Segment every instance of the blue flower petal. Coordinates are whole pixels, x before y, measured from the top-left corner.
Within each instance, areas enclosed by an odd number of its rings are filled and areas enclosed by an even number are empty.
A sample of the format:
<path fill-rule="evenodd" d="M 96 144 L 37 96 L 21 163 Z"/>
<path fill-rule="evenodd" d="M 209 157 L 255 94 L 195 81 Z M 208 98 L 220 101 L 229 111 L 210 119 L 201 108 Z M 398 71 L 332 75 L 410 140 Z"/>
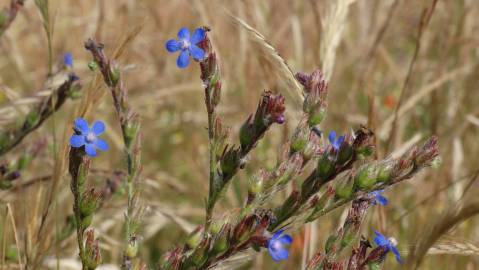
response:
<path fill-rule="evenodd" d="M 374 231 L 376 235 L 375 239 L 374 237 L 374 243 L 375 241 L 376 245 L 381 246 L 388 246 L 390 244 L 388 240 L 388 239 L 385 238 L 382 234 L 377 231 Z"/>
<path fill-rule="evenodd" d="M 398 263 L 402 263 L 402 260 L 399 252 L 397 248 L 393 246 L 392 245 L 391 250 L 393 253 Z"/>
<path fill-rule="evenodd" d="M 345 139 L 345 136 L 343 135 L 339 137 L 336 141 L 336 142 L 338 146 L 338 148 L 341 146 Z"/>
<path fill-rule="evenodd" d="M 91 157 L 95 157 L 97 154 L 95 148 L 93 144 L 85 144 L 85 151 L 87 155 Z"/>
<path fill-rule="evenodd" d="M 165 46 L 169 53 L 170 52 L 175 52 L 181 49 L 181 44 L 177 40 L 171 39 L 166 42 Z"/>
<path fill-rule="evenodd" d="M 83 146 L 85 143 L 84 136 L 80 135 L 72 135 L 70 139 L 70 145 L 73 147 L 77 148 Z"/>
<path fill-rule="evenodd" d="M 284 229 L 281 229 L 279 230 L 273 234 L 270 240 L 270 241 L 273 240 L 273 241 L 280 237 L 280 236 L 284 231 Z"/>
<path fill-rule="evenodd" d="M 375 197 L 376 202 L 384 206 L 388 204 L 388 200 L 387 198 L 383 196 L 378 194 L 377 196 L 376 194 L 376 199 Z"/>
<path fill-rule="evenodd" d="M 105 129 L 105 126 L 103 122 L 101 121 L 95 121 L 93 125 L 91 130 L 92 130 L 93 133 L 97 136 L 103 133 Z"/>
<path fill-rule="evenodd" d="M 73 57 L 71 53 L 65 53 L 63 56 L 63 61 L 64 65 L 71 68 L 73 65 Z"/>
<path fill-rule="evenodd" d="M 334 144 L 336 136 L 336 132 L 334 131 L 330 131 L 329 136 L 328 134 L 328 139 L 331 144 Z"/>
<path fill-rule="evenodd" d="M 279 241 L 283 244 L 291 244 L 292 242 L 292 237 L 289 235 L 285 235 L 281 236 L 278 240 Z"/>
<path fill-rule="evenodd" d="M 103 151 L 107 151 L 109 147 L 106 141 L 102 139 L 97 138 L 94 143 L 95 147 L 100 150 Z"/>
<path fill-rule="evenodd" d="M 268 248 L 268 252 L 274 261 L 277 262 L 281 260 L 277 254 L 277 252 L 276 251 L 271 249 L 272 248 Z"/>
<path fill-rule="evenodd" d="M 178 38 L 188 40 L 190 39 L 190 33 L 188 29 L 184 27 L 180 29 L 178 33 Z"/>
<path fill-rule="evenodd" d="M 195 45 L 191 44 L 189 48 L 191 56 L 196 60 L 203 60 L 205 56 L 205 54 L 204 50 Z"/>
<path fill-rule="evenodd" d="M 204 39 L 206 35 L 205 34 L 205 30 L 202 28 L 198 28 L 193 32 L 190 42 L 191 40 L 191 44 L 195 45 L 200 42 Z"/>
<path fill-rule="evenodd" d="M 75 129 L 83 134 L 85 134 L 89 132 L 89 129 L 88 124 L 85 119 L 81 118 L 77 118 L 74 123 L 75 125 Z"/>
<path fill-rule="evenodd" d="M 284 260 L 288 259 L 289 255 L 289 253 L 287 249 L 281 249 L 274 252 L 275 257 L 274 255 L 273 260 L 277 261 Z"/>
<path fill-rule="evenodd" d="M 186 68 L 189 64 L 189 54 L 188 50 L 183 50 L 180 54 L 177 59 L 177 66 L 180 68 Z"/>

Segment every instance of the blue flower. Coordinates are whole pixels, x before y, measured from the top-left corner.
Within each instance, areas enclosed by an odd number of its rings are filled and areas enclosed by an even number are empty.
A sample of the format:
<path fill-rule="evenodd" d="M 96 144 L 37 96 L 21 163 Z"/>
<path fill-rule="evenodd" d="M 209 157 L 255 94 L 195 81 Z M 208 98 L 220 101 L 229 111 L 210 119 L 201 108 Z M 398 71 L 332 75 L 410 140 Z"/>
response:
<path fill-rule="evenodd" d="M 385 190 L 377 190 L 370 193 L 368 194 L 374 199 L 373 204 L 379 204 L 384 206 L 388 204 L 388 199 L 385 197 L 381 195 L 384 191 Z"/>
<path fill-rule="evenodd" d="M 342 135 L 338 137 L 336 137 L 336 132 L 334 131 L 330 131 L 328 138 L 331 145 L 337 152 L 344 141 L 345 137 L 346 136 Z"/>
<path fill-rule="evenodd" d="M 71 53 L 65 53 L 63 56 L 63 64 L 67 67 L 72 68 L 73 66 L 73 57 Z"/>
<path fill-rule="evenodd" d="M 282 236 L 282 234 L 284 230 L 279 230 L 269 239 L 267 244 L 268 250 L 269 253 L 273 260 L 277 262 L 281 260 L 285 260 L 288 258 L 289 254 L 288 250 L 283 245 L 287 245 L 292 243 L 292 238 L 291 236 L 286 234 Z"/>
<path fill-rule="evenodd" d="M 397 242 L 394 238 L 390 238 L 388 239 L 380 233 L 377 231 L 375 231 L 376 237 L 375 235 L 374 242 L 379 246 L 384 248 L 388 251 L 387 252 L 391 251 L 394 255 L 397 261 L 397 262 L 402 263 L 402 260 L 399 253 L 398 249 L 396 248 Z"/>
<path fill-rule="evenodd" d="M 201 28 L 197 28 L 190 37 L 190 31 L 186 28 L 181 28 L 177 35 L 179 40 L 172 39 L 168 40 L 165 45 L 167 50 L 171 53 L 178 51 L 181 51 L 177 59 L 177 66 L 180 68 L 186 68 L 189 64 L 189 56 L 191 55 L 194 59 L 198 61 L 202 60 L 205 56 L 205 51 L 196 45 L 204 39 L 206 35 L 205 30 Z"/>
<path fill-rule="evenodd" d="M 101 121 L 95 121 L 90 129 L 87 122 L 82 118 L 77 118 L 74 123 L 75 124 L 74 128 L 75 132 L 70 139 L 70 145 L 75 148 L 84 146 L 86 154 L 91 157 L 97 156 L 96 149 L 103 151 L 107 151 L 109 147 L 108 146 L 107 142 L 97 137 L 105 131 L 105 124 Z"/>

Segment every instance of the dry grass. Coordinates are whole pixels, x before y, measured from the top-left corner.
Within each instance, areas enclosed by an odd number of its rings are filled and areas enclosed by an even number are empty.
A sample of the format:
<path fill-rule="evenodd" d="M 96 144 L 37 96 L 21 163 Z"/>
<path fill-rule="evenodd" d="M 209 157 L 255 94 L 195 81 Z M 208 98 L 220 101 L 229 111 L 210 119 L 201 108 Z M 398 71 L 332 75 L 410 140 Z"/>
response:
<path fill-rule="evenodd" d="M 439 136 L 443 163 L 440 167 L 384 193 L 391 201 L 390 207 L 372 212 L 362 233 L 367 236 L 382 223 L 388 234 L 396 237 L 405 257 L 410 250 L 410 267 L 421 261 L 420 269 L 479 269 L 478 251 L 477 204 L 472 195 L 477 193 L 478 183 L 462 180 L 478 170 L 478 122 L 479 30 L 479 2 L 470 0 L 438 1 L 427 25 L 421 33 L 420 45 L 414 57 L 423 8 L 430 7 L 433 1 L 351 1 L 301 1 L 141 0 L 108 0 L 88 1 L 59 0 L 50 2 L 54 25 L 52 45 L 54 63 L 60 60 L 64 51 L 71 51 L 75 57 L 74 69 L 82 80 L 83 98 L 66 104 L 59 112 L 2 159 L 10 162 L 41 139 L 47 139 L 48 145 L 23 173 L 13 189 L 0 192 L 0 255 L 8 254 L 0 259 L 0 269 L 21 269 L 20 265 L 44 269 L 42 257 L 48 256 L 49 269 L 56 269 L 57 265 L 76 258 L 77 251 L 74 236 L 57 243 L 56 236 L 64 229 L 66 216 L 71 213 L 71 197 L 66 170 L 67 142 L 73 118 L 82 114 L 88 119 L 103 119 L 107 124 L 107 136 L 111 149 L 95 160 L 93 168 L 110 171 L 123 168 L 121 134 L 110 98 L 99 77 L 88 69 L 89 56 L 82 44 L 90 36 L 100 39 L 123 67 L 131 103 L 142 117 L 143 150 L 142 201 L 150 207 L 144 223 L 141 256 L 153 266 L 162 254 L 183 238 L 191 227 L 202 222 L 204 201 L 208 189 L 206 116 L 198 67 L 192 64 L 186 71 L 175 67 L 175 57 L 165 52 L 164 41 L 175 36 L 180 27 L 210 26 L 213 45 L 217 49 L 225 85 L 220 111 L 235 135 L 241 122 L 256 105 L 257 98 L 264 88 L 288 94 L 288 111 L 297 112 L 300 89 L 291 74 L 321 67 L 330 79 L 329 114 L 323 129 L 349 132 L 350 127 L 374 119 L 378 152 L 384 157 L 390 132 L 396 130 L 388 152 L 398 154 L 413 141 L 434 134 Z M 39 13 L 33 0 L 27 0 L 10 27 L 0 39 L 0 121 L 2 128 L 15 121 L 56 83 L 45 79 L 49 69 L 47 40 Z M 276 127 L 255 150 L 249 166 L 237 176 L 225 198 L 218 204 L 217 215 L 232 207 L 241 207 L 247 181 L 260 167 L 273 168 L 279 152 L 278 146 L 293 128 L 286 124 L 283 129 Z M 290 261 L 274 266 L 269 258 L 258 256 L 245 269 L 295 269 L 321 246 L 329 232 L 340 224 L 340 210 L 305 231 L 296 232 Z M 93 226 L 98 228 L 105 261 L 117 263 L 121 260 L 122 227 L 125 196 L 119 195 L 111 198 L 95 217 Z M 93 178 L 99 186 L 105 181 L 105 174 L 94 173 Z M 384 269 L 399 269 L 390 257 Z M 436 242 L 445 233 L 454 240 Z M 24 184 L 46 175 L 47 180 Z M 7 7 L 10 1 L 1 0 L 0 8 Z"/>

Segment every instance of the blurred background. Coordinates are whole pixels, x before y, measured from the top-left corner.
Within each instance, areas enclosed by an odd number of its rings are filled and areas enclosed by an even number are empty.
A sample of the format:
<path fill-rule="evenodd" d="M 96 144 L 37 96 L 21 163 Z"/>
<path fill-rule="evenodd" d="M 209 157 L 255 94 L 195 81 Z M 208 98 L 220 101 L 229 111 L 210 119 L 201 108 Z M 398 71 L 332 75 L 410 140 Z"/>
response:
<path fill-rule="evenodd" d="M 67 216 L 72 212 L 66 154 L 73 118 L 82 113 L 90 121 L 98 119 L 107 123 L 106 137 L 111 149 L 95 159 L 92 179 L 100 186 L 119 177 L 115 171 L 124 169 L 121 134 L 111 98 L 99 77 L 87 67 L 92 58 L 82 45 L 90 36 L 104 43 L 108 54 L 124 45 L 117 60 L 122 67 L 130 102 L 142 118 L 143 168 L 140 187 L 142 201 L 147 207 L 141 232 L 141 257 L 153 268 L 163 254 L 184 238 L 189 230 L 203 222 L 205 197 L 208 191 L 208 169 L 207 120 L 198 64 L 192 62 L 186 70 L 177 69 L 175 56 L 165 50 L 166 39 L 175 38 L 179 27 L 210 26 L 210 36 L 219 58 L 224 84 L 220 113 L 232 129 L 230 142 L 236 142 L 239 126 L 255 110 L 261 91 L 269 89 L 286 95 L 288 112 L 285 126 L 275 125 L 251 155 L 249 165 L 239 173 L 216 209 L 215 216 L 243 205 L 248 179 L 261 168 L 272 168 L 281 152 L 281 145 L 289 139 L 301 109 L 296 94 L 280 71 L 270 52 L 233 18 L 239 18 L 261 33 L 295 72 L 322 69 L 329 78 L 328 116 L 321 129 L 347 133 L 364 123 L 376 133 L 377 158 L 399 153 L 434 134 L 439 137 L 442 164 L 434 170 L 428 170 L 412 180 L 387 190 L 384 194 L 390 201 L 388 208 L 376 207 L 371 210 L 363 229 L 363 235 L 370 238 L 375 228 L 397 238 L 402 256 L 407 257 L 408 250 L 432 227 L 444 221 L 444 213 L 465 203 L 477 193 L 479 110 L 478 80 L 479 76 L 479 2 L 475 0 L 436 1 L 384 0 L 331 1 L 327 0 L 280 1 L 162 0 L 49 0 L 49 20 L 44 20 L 33 0 L 27 0 L 14 21 L 0 39 L 0 128 L 5 129 L 23 119 L 28 110 L 55 81 L 48 80 L 49 52 L 45 23 L 51 31 L 52 61 L 54 66 L 61 62 L 64 53 L 71 52 L 74 57 L 73 71 L 81 78 L 83 97 L 67 103 L 39 129 L 2 158 L 2 162 L 11 162 L 27 151 L 39 148 L 38 153 L 11 188 L 0 192 L 0 269 L 19 269 L 29 263 L 29 269 L 74 269 L 77 250 L 74 234 L 68 234 L 60 241 L 56 241 L 68 228 Z M 476 218 L 469 218 L 440 235 L 423 262 L 421 269 L 479 269 L 479 235 Z M 343 208 L 295 232 L 289 261 L 276 264 L 264 253 L 245 265 L 243 269 L 300 269 L 315 252 L 323 248 L 327 235 L 339 226 Z M 93 223 L 99 236 L 105 262 L 119 263 L 121 255 L 123 214 L 126 204 L 121 185 L 95 216 Z M 384 269 L 400 269 L 391 256 Z M 0 9 L 8 8 L 10 1 L 0 0 Z"/>

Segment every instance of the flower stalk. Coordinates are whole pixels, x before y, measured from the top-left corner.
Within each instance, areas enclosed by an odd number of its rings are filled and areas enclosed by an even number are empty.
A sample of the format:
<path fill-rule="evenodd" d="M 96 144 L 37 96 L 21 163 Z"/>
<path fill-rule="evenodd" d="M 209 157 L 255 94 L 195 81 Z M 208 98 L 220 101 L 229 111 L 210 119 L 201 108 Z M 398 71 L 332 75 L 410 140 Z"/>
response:
<path fill-rule="evenodd" d="M 120 124 L 123 140 L 125 147 L 125 152 L 128 174 L 126 178 L 125 184 L 127 196 L 127 211 L 125 215 L 125 248 L 124 246 L 122 269 L 140 269 L 141 263 L 137 257 L 138 245 L 138 240 L 137 233 L 141 211 L 137 205 L 137 197 L 138 193 L 136 186 L 141 168 L 141 150 L 140 121 L 139 116 L 131 107 L 128 101 L 127 90 L 121 75 L 120 67 L 105 55 L 103 51 L 104 45 L 93 40 L 89 39 L 85 44 L 85 48 L 91 53 L 95 64 L 103 76 L 104 82 L 109 88 L 112 95 L 114 105 Z"/>
<path fill-rule="evenodd" d="M 87 230 L 92 221 L 93 215 L 99 204 L 101 199 L 101 194 L 93 189 L 87 189 L 87 180 L 89 169 L 90 171 L 91 160 L 85 153 L 84 147 L 78 148 L 73 147 L 70 149 L 69 166 L 69 172 L 72 178 L 71 185 L 71 190 L 74 196 L 74 201 L 73 208 L 79 251 L 79 256 L 82 263 L 82 270 L 94 270 L 101 262 L 101 257 L 98 242 L 94 240 L 94 235 L 93 230 Z M 87 239 L 85 242 L 85 235 Z"/>

